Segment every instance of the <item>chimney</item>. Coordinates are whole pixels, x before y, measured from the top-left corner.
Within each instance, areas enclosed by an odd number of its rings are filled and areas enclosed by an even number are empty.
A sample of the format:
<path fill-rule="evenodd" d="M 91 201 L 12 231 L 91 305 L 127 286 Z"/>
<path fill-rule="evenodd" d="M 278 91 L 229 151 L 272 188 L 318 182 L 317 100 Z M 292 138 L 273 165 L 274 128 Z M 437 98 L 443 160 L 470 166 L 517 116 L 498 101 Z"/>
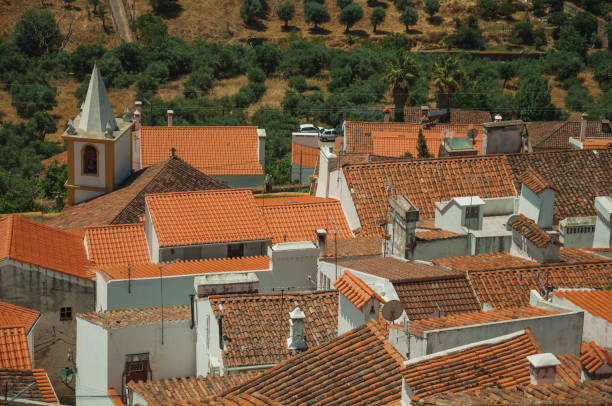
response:
<path fill-rule="evenodd" d="M 561 365 L 559 361 L 552 353 L 542 353 L 531 355 L 526 357 L 530 364 L 530 372 L 531 384 L 537 385 L 546 384 L 553 384 L 556 376 L 556 371 L 557 365 Z"/>
<path fill-rule="evenodd" d="M 318 229 L 316 230 L 317 238 L 317 246 L 319 247 L 321 256 L 325 256 L 327 235 L 328 233 L 326 229 Z"/>
<path fill-rule="evenodd" d="M 593 244 L 593 248 L 607 248 L 612 246 L 612 230 L 611 226 L 612 214 L 612 197 L 606 196 L 595 197 L 594 205 L 596 213 L 595 226 Z"/>
<path fill-rule="evenodd" d="M 134 116 L 135 122 L 135 126 L 134 130 L 139 132 L 141 125 L 142 104 L 142 102 L 140 101 L 135 101 L 134 106 L 135 104 L 135 111 Z"/>
<path fill-rule="evenodd" d="M 297 306 L 293 311 L 289 313 L 290 320 L 289 322 L 290 328 L 290 332 L 289 337 L 287 340 L 287 348 L 291 350 L 305 350 L 308 348 L 305 341 L 304 332 L 304 322 L 305 316 L 302 310 Z"/>
<path fill-rule="evenodd" d="M 581 117 L 580 136 L 580 141 L 583 143 L 586 137 L 587 125 L 588 114 L 586 113 L 582 113 Z"/>
<path fill-rule="evenodd" d="M 173 110 L 167 110 L 168 123 L 168 127 L 172 127 L 173 123 Z"/>
<path fill-rule="evenodd" d="M 388 107 L 387 107 L 383 110 L 384 116 L 384 121 L 385 123 L 389 123 L 390 121 L 391 109 Z"/>
<path fill-rule="evenodd" d="M 407 259 L 411 259 L 413 251 L 416 245 L 416 224 L 419 218 L 419 212 L 415 205 L 408 199 L 402 195 L 395 195 L 389 197 L 389 203 L 391 211 L 392 222 L 387 228 L 387 233 L 391 235 L 391 243 L 385 244 L 386 248 L 385 254 Z"/>
<path fill-rule="evenodd" d="M 494 118 L 494 122 L 500 122 L 502 121 L 502 117 L 499 113 L 497 114 L 496 114 Z"/>

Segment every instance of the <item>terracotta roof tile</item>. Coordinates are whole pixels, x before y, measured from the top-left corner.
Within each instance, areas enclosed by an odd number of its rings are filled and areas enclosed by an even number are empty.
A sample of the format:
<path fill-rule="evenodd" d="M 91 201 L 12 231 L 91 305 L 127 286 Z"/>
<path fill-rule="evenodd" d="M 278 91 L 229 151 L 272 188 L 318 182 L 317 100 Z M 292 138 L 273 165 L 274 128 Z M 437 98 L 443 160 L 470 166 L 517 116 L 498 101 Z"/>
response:
<path fill-rule="evenodd" d="M 446 130 L 441 126 L 435 126 L 430 129 L 423 129 L 417 124 L 413 128 L 400 131 L 371 131 L 372 145 L 372 153 L 376 155 L 395 157 L 403 157 L 408 151 L 414 159 L 418 157 L 418 151 L 417 147 L 419 130 L 422 130 L 425 138 L 429 153 L 434 157 L 438 157 L 442 140 L 445 135 Z M 479 133 L 475 140 L 474 147 L 479 155 L 482 148 L 482 133 Z M 467 126 L 465 131 L 453 134 L 449 132 L 449 136 L 465 136 L 468 129 L 480 129 L 483 127 L 474 125 L 472 126 Z"/>
<path fill-rule="evenodd" d="M 120 309 L 109 311 L 100 312 L 82 313 L 76 315 L 78 317 L 99 325 L 103 327 L 118 328 L 136 325 L 149 324 L 160 322 L 162 320 L 161 307 L 149 307 L 151 308 L 125 309 Z M 164 322 L 173 321 L 187 320 L 191 318 L 190 305 L 179 305 L 175 306 L 163 306 L 163 318 Z"/>
<path fill-rule="evenodd" d="M 457 124 L 481 124 L 487 122 L 491 122 L 491 113 L 487 111 L 450 108 L 450 123 Z M 404 107 L 404 122 L 419 123 L 421 122 L 421 107 Z"/>
<path fill-rule="evenodd" d="M 330 203 L 337 202 L 337 199 L 320 197 L 309 195 L 284 196 L 278 197 L 262 197 L 262 195 L 255 195 L 255 200 L 258 205 L 263 207 L 272 206 L 292 205 L 303 204 L 326 203 Z"/>
<path fill-rule="evenodd" d="M 87 280 L 86 269 L 91 263 L 87 260 L 82 238 L 79 234 L 61 230 L 17 216 L 13 215 L 0 219 L 0 260 L 9 258 L 16 261 Z"/>
<path fill-rule="evenodd" d="M 612 355 L 608 349 L 604 349 L 593 342 L 582 342 L 581 349 L 580 360 L 585 370 L 590 374 L 595 374 L 598 369 L 605 365 L 612 366 Z"/>
<path fill-rule="evenodd" d="M 322 345 L 310 349 L 277 365 L 233 390 L 230 394 L 260 393 L 286 406 L 313 405 L 338 406 L 342 405 L 361 406 L 382 406 L 401 399 L 401 380 L 402 358 L 388 342 L 386 337 L 375 322 L 370 322 L 333 339 Z"/>
<path fill-rule="evenodd" d="M 146 238 L 144 231 L 144 224 L 138 223 L 136 224 L 112 225 L 93 227 L 88 227 L 86 231 L 86 238 L 88 251 L 90 260 L 97 266 L 124 264 L 150 263 L 150 258 Z"/>
<path fill-rule="evenodd" d="M 583 148 L 586 149 L 597 149 L 608 148 L 612 146 L 612 138 L 585 138 L 582 142 Z"/>
<path fill-rule="evenodd" d="M 558 314 L 558 312 L 552 311 L 530 306 L 524 307 L 494 310 L 484 312 L 480 311 L 427 319 L 416 320 L 409 323 L 409 327 L 412 334 L 423 337 L 425 331 L 472 325 L 483 324 L 510 320 L 514 320 Z"/>
<path fill-rule="evenodd" d="M 421 400 L 418 404 L 434 406 L 449 406 L 498 405 L 502 404 L 523 405 L 577 405 L 604 406 L 612 404 L 612 380 L 608 380 L 566 383 L 561 383 L 537 385 L 528 385 L 515 387 L 487 388 L 462 392 L 430 396 Z"/>
<path fill-rule="evenodd" d="M 182 405 L 207 406 L 285 406 L 282 404 L 272 400 L 260 394 L 255 392 L 256 393 L 233 395 L 220 396 L 208 398 L 203 400 L 195 401 L 190 400 L 185 402 L 178 403 Z"/>
<path fill-rule="evenodd" d="M 304 241 L 317 241 L 316 229 L 324 229 L 328 230 L 328 239 L 334 238 L 334 231 L 339 228 L 337 238 L 342 239 L 351 238 L 353 235 L 348 225 L 340 201 L 333 199 L 322 199 L 315 201 L 309 196 L 303 199 L 295 198 L 278 200 L 274 199 L 265 199 L 262 212 L 267 226 L 274 238 L 273 243 Z"/>
<path fill-rule="evenodd" d="M 266 225 L 250 189 L 226 189 L 222 190 L 150 194 L 145 197 L 159 243 L 160 247 L 213 243 L 264 240 L 271 240 L 271 234 Z"/>
<path fill-rule="evenodd" d="M 373 136 L 373 132 L 385 132 L 413 134 L 418 134 L 421 124 L 403 123 L 363 122 L 345 121 L 344 135 L 346 140 L 346 153 L 351 154 L 355 153 L 368 154 L 373 153 L 379 155 L 374 151 Z M 424 134 L 429 133 L 444 134 L 445 131 L 454 134 L 455 136 L 466 135 L 469 130 L 473 129 L 477 129 L 477 138 L 482 139 L 483 128 L 481 124 L 436 124 L 428 130 L 423 130 Z M 430 149 L 430 153 L 437 154 L 440 142 L 438 140 L 438 146 L 433 150 Z M 381 143 L 378 148 L 382 148 Z M 386 151 L 386 149 L 381 149 L 381 151 Z"/>
<path fill-rule="evenodd" d="M 381 255 L 382 251 L 382 240 L 380 236 L 366 237 L 358 236 L 353 238 L 333 240 L 333 238 L 329 238 L 325 251 L 325 257 L 330 258 L 334 258 L 336 255 L 338 258 L 377 255 L 375 256 Z"/>
<path fill-rule="evenodd" d="M 0 327 L 0 368 L 17 370 L 22 369 L 31 369 L 32 367 L 31 359 L 27 339 L 26 331 L 23 326 L 11 327 L 4 327 Z"/>
<path fill-rule="evenodd" d="M 208 126 L 204 127 L 200 126 L 145 127 L 140 130 L 142 167 L 153 165 L 168 158 L 171 154 L 171 149 L 175 148 L 177 154 L 189 164 L 204 173 L 212 175 L 262 175 L 263 171 L 258 156 L 258 128 L 251 126 Z"/>
<path fill-rule="evenodd" d="M 42 369 L 28 369 L 16 370 L 0 369 L 0 380 L 8 391 L 7 396 L 9 399 L 21 392 L 20 398 L 23 400 L 29 400 L 46 402 L 51 403 L 59 403 L 57 397 L 45 371 Z"/>
<path fill-rule="evenodd" d="M 360 309 L 373 298 L 375 298 L 381 303 L 386 303 L 386 301 L 382 298 L 365 283 L 360 279 L 354 275 L 349 270 L 345 270 L 343 274 L 333 283 L 333 286 L 341 293 L 352 303 L 359 309 Z"/>
<path fill-rule="evenodd" d="M 570 354 L 554 354 L 560 363 L 556 368 L 555 383 L 566 383 L 581 382 L 582 376 L 582 367 L 580 357 L 576 355 Z"/>
<path fill-rule="evenodd" d="M 40 316 L 40 312 L 39 311 L 27 308 L 4 302 L 0 302 L 0 327 L 13 326 L 23 326 L 28 334 Z"/>
<path fill-rule="evenodd" d="M 95 226 L 111 224 L 139 223 L 139 217 L 144 215 L 145 193 L 175 192 L 197 190 L 226 189 L 226 185 L 202 173 L 175 156 L 157 164 L 134 173 L 129 177 L 114 191 L 88 201 L 64 208 L 58 217 L 48 221 L 47 224 L 64 229 L 83 229 L 89 226 Z"/>
<path fill-rule="evenodd" d="M 491 340 L 481 344 L 476 344 L 456 350 L 445 351 L 438 355 L 434 353 L 421 360 L 416 359 L 407 361 L 403 374 L 406 384 L 413 393 L 412 402 L 434 394 L 438 395 L 459 392 L 466 390 L 473 391 L 491 386 L 504 387 L 504 388 L 530 384 L 529 362 L 526 357 L 541 352 L 539 346 L 528 329 L 521 332 Z"/>
<path fill-rule="evenodd" d="M 116 391 L 116 390 L 112 388 L 108 388 L 107 391 L 108 396 L 112 402 L 114 406 L 122 406 L 123 404 L 121 397 Z M 132 382 L 134 381 L 129 381 Z"/>
<path fill-rule="evenodd" d="M 526 123 L 529 136 L 531 143 L 536 151 L 560 149 L 567 149 L 571 148 L 569 141 L 570 136 L 579 140 L 580 134 L 581 121 L 575 121 L 571 122 L 544 122 Z M 610 138 L 612 134 L 602 132 L 601 122 L 593 121 L 588 121 L 586 131 L 586 138 Z"/>
<path fill-rule="evenodd" d="M 391 193 L 403 195 L 416 205 L 422 218 L 433 218 L 435 214 L 435 202 L 446 201 L 455 197 L 476 195 L 482 198 L 516 196 L 516 189 L 512 182 L 512 173 L 504 156 L 473 157 L 417 160 L 411 160 L 387 163 L 374 163 L 345 166 L 343 169 L 352 198 L 363 229 L 367 232 L 375 230 L 382 231 L 380 224 L 384 223 L 388 209 L 388 193 L 385 187 L 391 180 L 393 186 Z"/>
<path fill-rule="evenodd" d="M 464 256 L 432 259 L 432 263 L 463 272 L 491 269 L 506 269 L 518 267 L 533 266 L 539 265 L 537 262 L 514 256 L 506 251 L 468 256 Z"/>
<path fill-rule="evenodd" d="M 532 220 L 521 214 L 508 222 L 508 225 L 518 232 L 528 240 L 538 247 L 542 248 L 553 244 L 560 245 L 557 239 L 551 234 L 549 234 Z"/>
<path fill-rule="evenodd" d="M 173 276 L 233 272 L 260 271 L 270 269 L 270 261 L 268 256 L 253 256 L 251 257 L 219 258 L 180 261 L 163 264 L 149 263 L 112 265 L 101 266 L 93 269 L 97 271 L 102 272 L 104 277 L 108 279 L 119 279 L 158 278 L 160 274 L 160 266 L 164 266 L 161 272 L 164 277 Z"/>
<path fill-rule="evenodd" d="M 451 277 L 461 277 L 464 275 L 460 272 L 445 269 L 438 266 L 434 266 L 419 262 L 409 261 L 404 261 L 391 257 L 369 257 L 371 258 L 353 259 L 339 261 L 339 267 L 367 273 L 390 280 L 392 282 L 425 281 L 429 281 L 437 279 L 445 279 Z M 329 263 L 333 260 L 327 260 Z"/>
<path fill-rule="evenodd" d="M 128 387 L 143 398 L 149 404 L 163 404 L 189 402 L 201 401 L 213 396 L 218 396 L 227 391 L 246 382 L 246 381 L 259 375 L 259 373 L 251 371 L 248 371 L 239 373 L 220 376 L 209 375 L 205 377 L 200 376 L 196 377 L 189 377 L 177 378 L 149 381 L 129 382 Z"/>
<path fill-rule="evenodd" d="M 320 152 L 318 145 L 314 147 L 303 145 L 293 142 L 291 150 L 292 162 L 295 165 L 300 165 L 300 164 L 304 167 L 315 168 Z"/>
<path fill-rule="evenodd" d="M 612 323 L 612 290 L 556 290 L 554 293 L 555 296 L 568 300 L 577 306 L 596 316 L 600 317 Z"/>
<path fill-rule="evenodd" d="M 533 168 L 527 168 L 519 177 L 520 182 L 528 187 L 537 194 L 542 193 L 545 189 L 549 189 L 556 190 L 556 188 L 544 179 L 543 179 L 541 175 L 534 171 Z"/>
<path fill-rule="evenodd" d="M 603 262 L 601 263 L 567 264 L 550 264 L 533 267 L 494 270 L 474 271 L 469 271 L 468 276 L 470 283 L 481 303 L 488 303 L 497 308 L 505 308 L 529 305 L 529 294 L 532 289 L 542 292 L 547 286 L 573 288 L 596 288 L 610 284 L 612 280 L 612 262 Z"/>
<path fill-rule="evenodd" d="M 337 291 L 318 291 L 314 292 L 269 294 L 221 295 L 208 297 L 215 316 L 223 315 L 223 334 L 228 337 L 223 354 L 223 364 L 229 367 L 274 364 L 300 353 L 300 351 L 288 349 L 286 340 L 289 336 L 289 314 L 298 305 L 305 315 L 304 336 L 309 349 L 324 344 L 335 338 L 337 334 L 337 312 L 338 296 Z M 222 305 L 222 311 L 218 308 Z"/>
<path fill-rule="evenodd" d="M 416 231 L 415 235 L 417 240 L 428 241 L 440 240 L 447 239 L 451 238 L 464 237 L 464 235 L 445 230 L 438 229 L 436 230 L 420 231 Z"/>

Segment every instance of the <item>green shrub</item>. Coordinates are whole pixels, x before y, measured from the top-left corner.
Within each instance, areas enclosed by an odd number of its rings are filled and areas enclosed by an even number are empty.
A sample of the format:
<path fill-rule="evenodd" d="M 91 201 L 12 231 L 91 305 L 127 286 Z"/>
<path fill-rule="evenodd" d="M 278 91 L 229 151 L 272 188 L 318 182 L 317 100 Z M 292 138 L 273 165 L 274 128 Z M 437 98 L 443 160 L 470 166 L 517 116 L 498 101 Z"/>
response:
<path fill-rule="evenodd" d="M 297 91 L 297 92 L 302 93 L 307 90 L 307 84 L 305 76 L 301 75 L 297 75 L 295 76 L 291 76 L 289 79 L 289 86 Z"/>
<path fill-rule="evenodd" d="M 266 78 L 265 72 L 260 68 L 258 67 L 254 67 L 248 70 L 248 79 L 250 82 L 257 83 L 261 83 L 265 82 Z"/>

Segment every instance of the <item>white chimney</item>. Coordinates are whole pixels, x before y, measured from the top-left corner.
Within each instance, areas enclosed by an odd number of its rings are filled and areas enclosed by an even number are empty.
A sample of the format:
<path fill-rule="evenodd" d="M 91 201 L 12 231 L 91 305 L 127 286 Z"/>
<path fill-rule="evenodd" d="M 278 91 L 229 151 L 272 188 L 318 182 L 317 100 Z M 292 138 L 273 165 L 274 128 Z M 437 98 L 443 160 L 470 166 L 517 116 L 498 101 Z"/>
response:
<path fill-rule="evenodd" d="M 559 361 L 551 352 L 531 355 L 526 357 L 530 364 L 530 372 L 531 384 L 537 385 L 546 384 L 553 384 L 556 376 L 556 371 L 557 365 L 561 365 Z"/>
<path fill-rule="evenodd" d="M 142 103 L 141 101 L 135 101 L 134 106 L 135 104 L 135 114 L 134 112 L 135 123 L 134 130 L 139 132 L 141 125 Z"/>
<path fill-rule="evenodd" d="M 172 127 L 173 123 L 173 110 L 167 110 L 168 126 L 168 127 Z"/>
<path fill-rule="evenodd" d="M 293 311 L 289 313 L 290 321 L 289 320 L 290 328 L 290 334 L 287 340 L 287 345 L 288 349 L 299 350 L 304 350 L 308 348 L 305 340 L 304 333 L 304 323 L 305 315 L 302 310 L 297 306 Z"/>
<path fill-rule="evenodd" d="M 587 125 L 588 114 L 586 113 L 582 113 L 581 117 L 580 136 L 580 141 L 583 143 L 586 137 Z"/>
<path fill-rule="evenodd" d="M 326 242 L 328 233 L 326 229 L 318 229 L 316 230 L 317 238 L 317 245 L 319 248 L 321 252 L 321 257 L 325 256 L 326 246 Z"/>
<path fill-rule="evenodd" d="M 593 243 L 593 248 L 607 248 L 612 246 L 612 230 L 611 226 L 612 214 L 612 197 L 606 196 L 599 196 L 595 198 L 594 206 L 597 213 L 595 223 L 595 233 Z"/>
<path fill-rule="evenodd" d="M 497 122 L 501 122 L 502 120 L 502 116 L 500 114 L 496 114 L 494 118 L 494 121 Z"/>

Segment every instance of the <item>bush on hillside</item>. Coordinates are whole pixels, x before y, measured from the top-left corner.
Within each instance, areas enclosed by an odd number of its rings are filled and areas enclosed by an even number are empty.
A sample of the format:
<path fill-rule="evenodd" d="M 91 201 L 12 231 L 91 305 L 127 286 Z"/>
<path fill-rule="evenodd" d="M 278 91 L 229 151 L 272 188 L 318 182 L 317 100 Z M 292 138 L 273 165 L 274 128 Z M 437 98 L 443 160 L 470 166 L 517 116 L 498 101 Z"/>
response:
<path fill-rule="evenodd" d="M 30 9 L 21 15 L 15 25 L 13 36 L 16 44 L 22 52 L 30 56 L 40 56 L 44 54 L 56 51 L 61 45 L 63 38 L 56 21 L 52 14 L 48 11 L 39 12 L 34 9 Z"/>
<path fill-rule="evenodd" d="M 358 21 L 362 19 L 363 15 L 363 10 L 359 4 L 355 3 L 351 3 L 343 8 L 340 13 L 339 19 L 342 24 L 346 26 L 345 33 L 349 32 L 350 28 L 355 25 Z"/>

